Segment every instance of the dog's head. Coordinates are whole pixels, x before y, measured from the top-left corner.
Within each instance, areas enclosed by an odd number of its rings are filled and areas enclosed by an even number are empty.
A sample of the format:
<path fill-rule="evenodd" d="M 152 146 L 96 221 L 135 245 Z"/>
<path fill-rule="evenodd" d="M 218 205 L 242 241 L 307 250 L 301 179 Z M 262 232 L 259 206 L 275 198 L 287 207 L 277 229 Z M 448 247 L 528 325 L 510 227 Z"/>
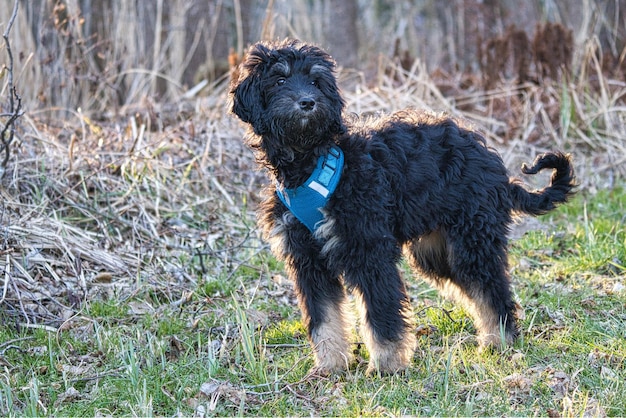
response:
<path fill-rule="evenodd" d="M 231 88 L 232 110 L 242 121 L 251 125 L 255 133 L 262 137 L 272 137 L 279 138 L 283 144 L 290 146 L 295 150 L 306 149 L 319 145 L 324 141 L 330 142 L 335 135 L 344 131 L 342 116 L 344 102 L 338 90 L 334 73 L 335 63 L 331 56 L 316 46 L 305 44 L 295 40 L 287 40 L 274 43 L 257 43 L 250 48 L 240 67 L 238 80 L 234 80 Z"/>

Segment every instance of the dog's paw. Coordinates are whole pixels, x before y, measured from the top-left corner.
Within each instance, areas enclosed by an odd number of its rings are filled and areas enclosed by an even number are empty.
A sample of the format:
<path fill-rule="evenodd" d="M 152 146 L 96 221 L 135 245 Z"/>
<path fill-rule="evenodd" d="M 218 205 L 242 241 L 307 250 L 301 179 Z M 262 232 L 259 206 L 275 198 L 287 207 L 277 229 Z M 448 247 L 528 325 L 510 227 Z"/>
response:
<path fill-rule="evenodd" d="M 315 360 L 315 366 L 311 369 L 317 374 L 323 376 L 328 376 L 335 373 L 344 371 L 348 369 L 354 358 L 350 355 L 335 351 L 335 352 L 326 351 L 324 354 L 318 353 L 317 352 Z"/>
<path fill-rule="evenodd" d="M 380 375 L 391 375 L 403 372 L 410 366 L 413 352 L 412 350 L 408 351 L 389 352 L 385 353 L 387 355 L 371 357 L 366 372 L 367 376 Z"/>
<path fill-rule="evenodd" d="M 344 373 L 346 369 L 345 368 L 333 369 L 323 367 L 315 366 L 310 369 L 306 375 L 305 379 L 312 379 L 327 378 L 339 374 Z"/>
<path fill-rule="evenodd" d="M 378 374 L 385 375 L 395 374 L 402 371 L 406 370 L 411 364 L 417 343 L 415 334 L 411 332 L 407 332 L 402 338 L 397 341 L 389 341 L 381 342 L 374 338 L 371 338 L 368 348 L 370 355 L 370 361 L 366 373 L 370 375 Z"/>
<path fill-rule="evenodd" d="M 505 350 L 506 348 L 514 343 L 516 338 L 514 334 L 508 333 L 506 335 L 493 333 L 491 334 L 481 334 L 477 337 L 479 352 L 491 351 L 492 350 L 498 351 Z"/>
<path fill-rule="evenodd" d="M 405 359 L 396 357 L 397 358 L 388 358 L 383 361 L 370 360 L 366 372 L 366 376 L 374 376 L 379 375 L 383 376 L 392 375 L 404 372 L 410 365 L 410 360 Z"/>

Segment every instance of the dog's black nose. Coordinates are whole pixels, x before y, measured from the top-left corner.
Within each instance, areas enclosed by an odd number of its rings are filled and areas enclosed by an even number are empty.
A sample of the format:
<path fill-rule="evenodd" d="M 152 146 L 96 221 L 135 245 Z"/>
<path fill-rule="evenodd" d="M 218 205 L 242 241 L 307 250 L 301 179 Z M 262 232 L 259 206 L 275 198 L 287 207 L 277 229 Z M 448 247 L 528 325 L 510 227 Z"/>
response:
<path fill-rule="evenodd" d="M 301 98 L 298 102 L 299 105 L 302 110 L 309 111 L 313 109 L 314 108 L 316 103 L 315 100 L 309 97 L 303 97 L 305 98 Z"/>

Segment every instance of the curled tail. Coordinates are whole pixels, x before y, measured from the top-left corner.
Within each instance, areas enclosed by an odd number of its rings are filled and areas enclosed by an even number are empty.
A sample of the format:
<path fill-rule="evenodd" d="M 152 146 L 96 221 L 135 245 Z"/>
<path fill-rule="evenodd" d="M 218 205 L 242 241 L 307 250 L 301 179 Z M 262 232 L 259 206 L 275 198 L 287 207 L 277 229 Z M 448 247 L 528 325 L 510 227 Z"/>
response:
<path fill-rule="evenodd" d="M 559 152 L 541 154 L 536 158 L 532 166 L 522 165 L 522 172 L 525 174 L 535 174 L 542 170 L 547 168 L 555 170 L 552 175 L 551 181 L 549 186 L 543 189 L 531 192 L 525 189 L 519 180 L 513 180 L 511 183 L 511 190 L 513 201 L 513 209 L 522 212 L 533 215 L 542 215 L 555 208 L 558 204 L 566 202 L 574 193 L 573 189 L 576 185 L 574 172 L 571 162 L 570 156 Z"/>

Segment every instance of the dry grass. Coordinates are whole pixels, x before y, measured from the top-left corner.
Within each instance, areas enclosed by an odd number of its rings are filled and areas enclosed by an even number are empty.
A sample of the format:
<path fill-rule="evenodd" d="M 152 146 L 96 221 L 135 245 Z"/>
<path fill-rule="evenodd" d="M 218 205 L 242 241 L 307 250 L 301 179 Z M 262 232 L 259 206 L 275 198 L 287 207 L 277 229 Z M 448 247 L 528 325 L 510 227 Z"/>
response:
<path fill-rule="evenodd" d="M 223 94 L 190 104 L 193 117 L 167 120 L 146 110 L 116 121 L 95 122 L 78 113 L 55 124 L 34 114 L 23 119 L 21 141 L 2 185 L 2 238 L 3 304 L 10 315 L 19 323 L 42 323 L 57 326 L 72 312 L 78 312 L 81 300 L 90 299 L 99 288 L 91 284 L 126 282 L 131 288 L 144 283 L 184 289 L 185 283 L 194 279 L 179 260 L 182 256 L 215 249 L 217 240 L 224 249 L 242 240 L 237 231 L 251 216 L 241 208 L 258 181 L 251 157 L 240 142 L 241 130 L 227 114 Z M 160 128 L 148 130 L 146 122 L 151 116 L 156 118 Z M 162 111 L 179 115 L 185 113 L 176 108 Z"/>
<path fill-rule="evenodd" d="M 436 73 L 429 76 L 424 65 L 417 59 L 409 69 L 381 64 L 375 84 L 368 88 L 362 77 L 346 76 L 346 84 L 356 87 L 346 92 L 350 110 L 359 113 L 389 112 L 412 106 L 446 112 L 471 121 L 500 153 L 513 174 L 517 176 L 519 165 L 538 153 L 552 149 L 562 149 L 575 155 L 578 172 L 582 186 L 611 187 L 617 177 L 626 176 L 626 82 L 606 78 L 597 57 L 602 54 L 596 42 L 592 40 L 585 45 L 580 74 L 571 77 L 573 81 L 562 80 L 558 81 L 546 80 L 540 84 L 532 83 L 500 82 L 497 88 L 484 91 L 478 81 L 468 83 L 467 76 Z"/>
<path fill-rule="evenodd" d="M 237 262 L 242 245 L 259 247 L 254 229 L 252 214 L 264 176 L 255 167 L 251 153 L 242 146 L 243 129 L 228 113 L 225 84 L 210 96 L 173 105 L 146 103 L 127 115 L 108 120 L 93 121 L 79 112 L 66 111 L 66 119 L 49 119 L 44 111 L 27 115 L 22 121 L 20 142 L 3 182 L 2 197 L 2 300 L 6 312 L 14 323 L 59 326 L 68 318 L 80 311 L 81 302 L 98 296 L 100 283 L 121 283 L 129 294 L 145 284 L 161 289 L 174 302 L 203 275 L 216 277 L 227 263 Z M 574 154 L 578 176 L 584 188 L 609 187 L 626 173 L 626 108 L 624 104 L 626 86 L 606 80 L 595 66 L 594 53 L 588 52 L 590 73 L 581 75 L 576 83 L 504 86 L 490 91 L 457 88 L 456 95 L 443 95 L 440 88 L 444 80 L 431 78 L 418 60 L 409 70 L 382 64 L 375 83 L 368 83 L 361 74 L 345 72 L 341 77 L 350 112 L 371 113 L 392 111 L 409 106 L 434 109 L 472 120 L 500 152 L 514 174 L 520 163 L 547 149 L 560 148 Z M 186 263 L 197 254 L 211 255 L 209 264 L 199 273 L 191 271 Z M 447 87 L 456 80 L 445 80 Z"/>

